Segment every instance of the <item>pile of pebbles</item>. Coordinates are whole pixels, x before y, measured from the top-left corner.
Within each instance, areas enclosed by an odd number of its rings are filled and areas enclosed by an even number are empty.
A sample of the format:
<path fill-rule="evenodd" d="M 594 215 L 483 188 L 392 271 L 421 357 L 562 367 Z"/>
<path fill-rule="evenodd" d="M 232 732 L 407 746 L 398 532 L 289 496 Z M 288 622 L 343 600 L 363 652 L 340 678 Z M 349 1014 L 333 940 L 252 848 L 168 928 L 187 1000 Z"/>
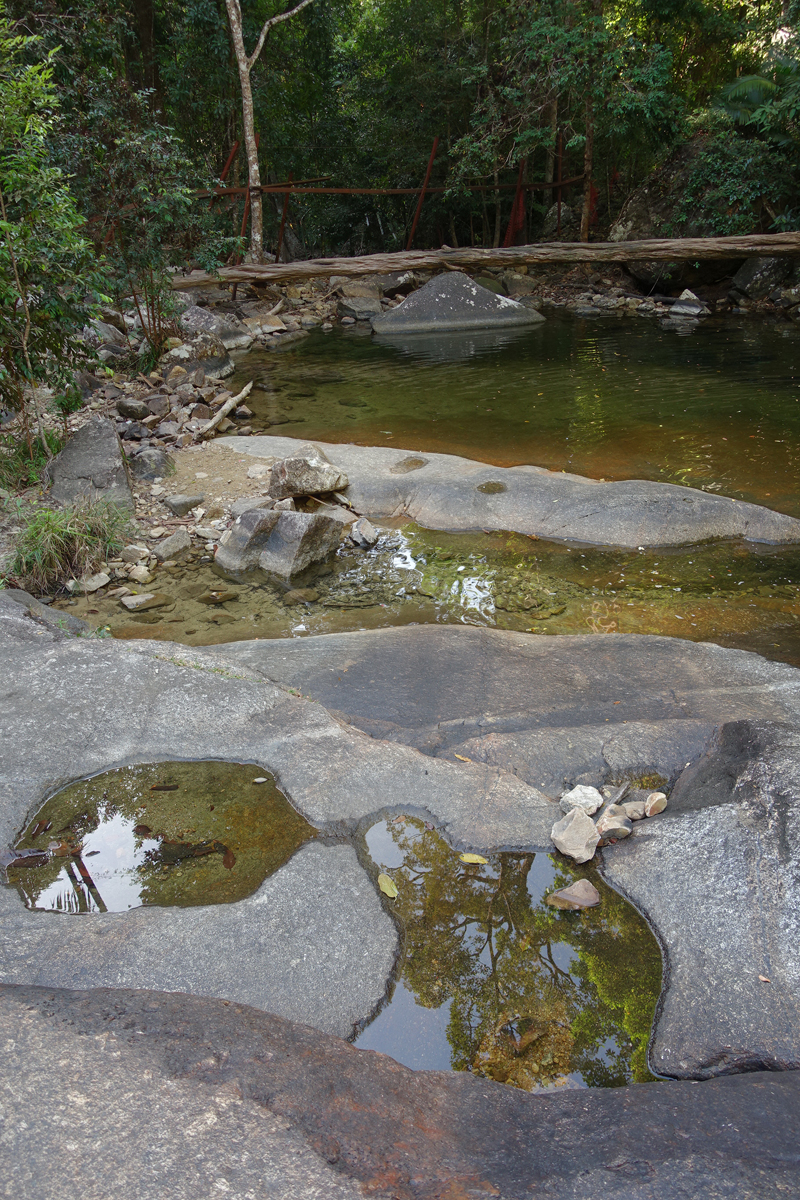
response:
<path fill-rule="evenodd" d="M 591 861 L 597 848 L 627 837 L 632 833 L 633 823 L 662 813 L 667 806 L 667 795 L 661 791 L 653 791 L 643 797 L 622 802 L 629 789 L 628 783 L 618 789 L 603 789 L 608 794 L 604 796 L 597 788 L 579 784 L 561 796 L 559 805 L 565 816 L 554 824 L 551 831 L 551 838 L 556 848 L 579 863 Z M 602 812 L 596 822 L 591 817 L 602 808 Z"/>

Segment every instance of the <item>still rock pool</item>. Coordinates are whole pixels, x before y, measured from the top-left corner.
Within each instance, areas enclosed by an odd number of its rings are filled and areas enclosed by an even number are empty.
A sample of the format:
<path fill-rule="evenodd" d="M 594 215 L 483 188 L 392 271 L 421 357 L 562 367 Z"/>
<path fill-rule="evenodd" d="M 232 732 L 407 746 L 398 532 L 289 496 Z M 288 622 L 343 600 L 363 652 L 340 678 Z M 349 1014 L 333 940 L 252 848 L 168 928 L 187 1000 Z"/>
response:
<path fill-rule="evenodd" d="M 548 314 L 547 323 L 525 331 L 380 340 L 361 328 L 348 332 L 317 333 L 281 354 L 254 349 L 239 359 L 232 385 L 256 381 L 247 405 L 254 411 L 253 431 L 299 438 L 452 453 L 505 466 L 525 463 L 606 479 L 637 478 L 684 484 L 758 503 L 800 517 L 800 328 L 786 322 L 710 317 L 685 336 L 641 317 L 580 320 Z"/>

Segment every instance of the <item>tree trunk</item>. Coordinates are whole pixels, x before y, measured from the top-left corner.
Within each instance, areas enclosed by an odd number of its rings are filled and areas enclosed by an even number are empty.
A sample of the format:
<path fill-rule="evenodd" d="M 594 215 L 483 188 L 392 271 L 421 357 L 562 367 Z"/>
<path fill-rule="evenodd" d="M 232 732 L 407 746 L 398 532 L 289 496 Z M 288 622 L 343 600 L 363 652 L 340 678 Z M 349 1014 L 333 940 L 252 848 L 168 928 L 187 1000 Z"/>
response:
<path fill-rule="evenodd" d="M 499 173 L 496 165 L 493 172 L 495 188 L 495 226 L 493 242 L 493 248 L 499 248 L 501 237 L 501 199 L 498 185 L 499 181 Z"/>
<path fill-rule="evenodd" d="M 251 225 L 249 260 L 255 262 L 261 262 L 263 257 L 263 226 L 262 199 L 260 190 L 261 182 L 255 134 L 253 102 L 251 82 L 251 65 L 246 52 L 243 39 L 241 12 L 238 0 L 225 0 L 227 8 L 239 75 L 242 97 L 243 130 L 248 169 L 248 181 L 250 189 Z"/>
<path fill-rule="evenodd" d="M 551 138 L 551 142 L 547 150 L 546 159 L 545 175 L 544 178 L 545 182 L 550 183 L 554 182 L 556 160 L 558 125 L 558 101 L 556 97 L 548 107 L 549 111 L 548 115 Z"/>
<path fill-rule="evenodd" d="M 580 241 L 589 242 L 589 223 L 591 211 L 593 152 L 593 118 L 591 100 L 587 98 L 586 103 L 586 137 L 584 153 L 584 185 L 583 206 L 580 229 Z"/>

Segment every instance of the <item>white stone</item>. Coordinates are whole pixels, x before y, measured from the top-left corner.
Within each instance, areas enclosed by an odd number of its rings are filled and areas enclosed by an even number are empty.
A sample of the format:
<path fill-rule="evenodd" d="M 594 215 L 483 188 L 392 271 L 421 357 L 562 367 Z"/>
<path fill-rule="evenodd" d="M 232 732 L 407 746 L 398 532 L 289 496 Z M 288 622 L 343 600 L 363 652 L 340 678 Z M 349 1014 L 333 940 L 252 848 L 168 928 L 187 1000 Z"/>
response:
<path fill-rule="evenodd" d="M 247 477 L 253 479 L 259 479 L 264 477 L 270 473 L 271 466 L 264 463 L 257 463 L 247 469 Z"/>
<path fill-rule="evenodd" d="M 80 580 L 70 580 L 67 586 L 71 592 L 81 592 L 85 594 L 90 594 L 95 592 L 106 585 L 111 582 L 110 576 L 104 572 L 100 572 L 91 576 L 83 578 Z"/>
<path fill-rule="evenodd" d="M 563 813 L 568 813 L 575 808 L 579 808 L 590 816 L 603 806 L 603 798 L 601 794 L 596 788 L 585 785 L 576 785 L 575 787 L 563 795 L 560 800 L 560 807 Z"/>
<path fill-rule="evenodd" d="M 600 838 L 597 828 L 587 813 L 579 808 L 573 808 L 564 818 L 553 825 L 551 832 L 551 837 L 557 849 L 579 863 L 587 862 L 593 857 Z"/>
<path fill-rule="evenodd" d="M 645 802 L 645 816 L 650 817 L 656 815 L 664 810 L 667 806 L 667 797 L 665 793 L 661 792 L 654 792 L 649 794 Z"/>

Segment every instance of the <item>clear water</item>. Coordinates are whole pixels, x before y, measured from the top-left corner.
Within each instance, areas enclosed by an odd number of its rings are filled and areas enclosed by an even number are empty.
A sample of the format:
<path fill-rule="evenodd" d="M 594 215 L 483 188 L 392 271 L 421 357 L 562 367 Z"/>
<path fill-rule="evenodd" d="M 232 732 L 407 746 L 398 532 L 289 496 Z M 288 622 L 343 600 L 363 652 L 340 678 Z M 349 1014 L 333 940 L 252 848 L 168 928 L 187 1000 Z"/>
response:
<path fill-rule="evenodd" d="M 501 465 L 526 463 L 606 479 L 642 478 L 684 484 L 767 505 L 800 516 L 800 329 L 786 322 L 710 317 L 685 337 L 648 319 L 611 317 L 589 322 L 551 314 L 544 325 L 522 332 L 381 342 L 363 330 L 316 333 L 280 354 L 256 349 L 240 359 L 233 384 L 257 381 L 247 404 L 255 413 L 253 428 L 285 436 L 453 453 Z"/>
<path fill-rule="evenodd" d="M 159 572 L 153 588 L 166 598 L 162 608 L 130 614 L 116 598 L 95 594 L 72 603 L 66 610 L 119 638 L 158 638 L 197 646 L 254 638 L 296 637 L 412 623 L 464 623 L 548 634 L 616 632 L 669 635 L 756 651 L 770 658 L 800 665 L 800 546 L 778 547 L 728 542 L 642 552 L 560 545 L 504 533 L 447 534 L 408 526 L 384 530 L 376 547 L 367 553 L 344 545 L 335 559 L 307 581 L 316 597 L 298 605 L 284 603 L 285 593 L 259 575 L 222 583 L 212 566 L 195 563 Z M 212 591 L 220 602 L 206 603 Z"/>
<path fill-rule="evenodd" d="M 356 1040 L 357 1046 L 382 1052 L 415 1069 L 465 1070 L 528 1090 L 594 1086 L 615 1086 L 652 1079 L 647 1067 L 647 1045 L 662 978 L 662 958 L 654 935 L 636 910 L 604 884 L 590 864 L 579 868 L 558 854 L 487 854 L 487 865 L 465 865 L 443 838 L 420 818 L 403 816 L 377 822 L 366 832 L 366 847 L 376 870 L 386 872 L 398 887 L 398 898 L 389 902 L 404 935 L 404 956 L 398 980 L 386 1006 Z M 575 912 L 560 911 L 544 904 L 544 895 L 579 878 L 590 878 L 602 895 L 599 907 Z"/>
<path fill-rule="evenodd" d="M 69 913 L 124 911 L 143 905 L 192 905 L 231 902 L 249 895 L 316 833 L 277 789 L 273 779 L 255 766 L 210 761 L 143 764 L 113 770 L 75 783 L 53 796 L 37 813 L 14 847 L 44 851 L 47 859 L 39 866 L 30 861 L 8 869 L 9 882 L 15 884 L 28 908 Z"/>

